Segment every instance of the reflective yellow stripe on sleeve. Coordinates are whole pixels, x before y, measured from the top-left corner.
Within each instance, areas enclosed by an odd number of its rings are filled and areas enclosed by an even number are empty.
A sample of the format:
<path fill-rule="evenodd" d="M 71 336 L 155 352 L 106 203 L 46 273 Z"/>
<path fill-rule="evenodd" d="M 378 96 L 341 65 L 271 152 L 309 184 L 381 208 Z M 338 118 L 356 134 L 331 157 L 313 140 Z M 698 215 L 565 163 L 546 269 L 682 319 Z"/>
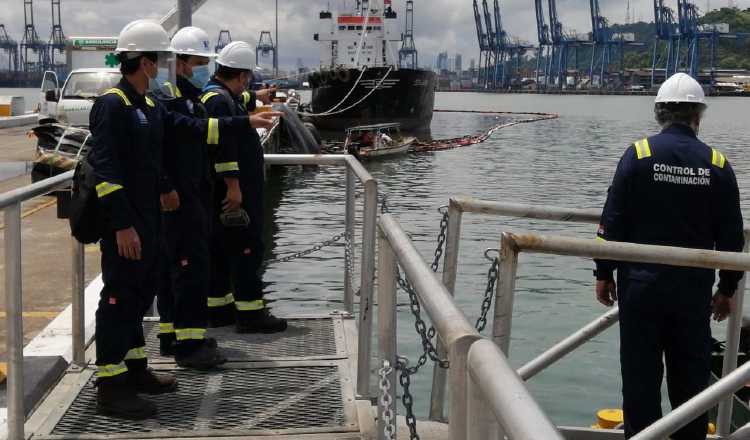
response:
<path fill-rule="evenodd" d="M 172 85 L 171 82 L 165 82 L 164 84 L 165 86 L 170 92 L 173 96 L 178 98 L 182 98 L 182 94 L 180 88 Z"/>
<path fill-rule="evenodd" d="M 644 140 L 634 143 L 637 156 L 638 160 L 645 158 L 651 157 L 652 155 L 651 149 L 649 144 L 648 139 L 642 139 Z"/>
<path fill-rule="evenodd" d="M 131 360 L 146 359 L 147 355 L 146 357 L 145 347 L 138 347 L 132 349 L 128 351 L 125 357 L 125 360 Z"/>
<path fill-rule="evenodd" d="M 146 96 L 145 99 L 148 106 L 153 108 L 154 106 L 155 108 L 155 104 L 154 102 L 150 97 Z"/>
<path fill-rule="evenodd" d="M 204 105 L 205 104 L 212 98 L 219 95 L 219 93 L 215 92 L 208 92 L 201 97 L 201 101 Z"/>
<path fill-rule="evenodd" d="M 257 300 L 253 301 L 236 301 L 235 304 L 238 311 L 254 311 L 263 310 L 265 307 L 263 300 Z"/>
<path fill-rule="evenodd" d="M 200 340 L 205 338 L 206 329 L 198 328 L 188 328 L 184 329 L 175 329 L 177 341 L 190 340 Z"/>
<path fill-rule="evenodd" d="M 160 323 L 159 326 L 159 333 L 162 334 L 166 334 L 175 333 L 174 323 Z"/>
<path fill-rule="evenodd" d="M 252 94 L 248 91 L 246 91 L 242 93 L 243 103 L 246 107 L 252 98 Z"/>
<path fill-rule="evenodd" d="M 221 173 L 235 171 L 239 171 L 239 167 L 238 162 L 228 162 L 224 163 L 219 163 L 215 164 L 215 170 L 217 173 Z"/>
<path fill-rule="evenodd" d="M 596 239 L 598 241 L 606 242 L 607 240 L 600 236 L 597 236 Z"/>
<path fill-rule="evenodd" d="M 106 182 L 102 182 L 96 186 L 98 198 L 102 198 L 116 191 L 123 189 L 122 185 Z"/>
<path fill-rule="evenodd" d="M 113 377 L 125 373 L 129 370 L 123 361 L 118 364 L 112 364 L 97 366 L 97 377 Z"/>
<path fill-rule="evenodd" d="M 214 308 L 226 306 L 231 304 L 235 301 L 232 292 L 222 297 L 208 297 L 208 308 Z"/>
<path fill-rule="evenodd" d="M 726 158 L 722 153 L 715 149 L 712 149 L 712 164 L 720 168 L 724 168 L 724 167 L 726 163 Z"/>
<path fill-rule="evenodd" d="M 214 118 L 209 118 L 208 122 L 207 145 L 219 145 L 219 120 Z"/>
<path fill-rule="evenodd" d="M 119 96 L 124 102 L 127 106 L 132 106 L 131 102 L 123 91 L 117 88 L 112 88 L 104 92 L 104 95 L 111 94 L 115 94 Z"/>

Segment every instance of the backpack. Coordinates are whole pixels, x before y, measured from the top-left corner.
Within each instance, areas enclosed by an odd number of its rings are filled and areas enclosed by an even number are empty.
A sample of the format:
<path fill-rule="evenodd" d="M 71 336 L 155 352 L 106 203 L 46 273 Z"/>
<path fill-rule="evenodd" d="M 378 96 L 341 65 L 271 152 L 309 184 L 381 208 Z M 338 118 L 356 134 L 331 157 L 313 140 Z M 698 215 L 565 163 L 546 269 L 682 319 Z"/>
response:
<path fill-rule="evenodd" d="M 73 178 L 69 213 L 69 221 L 72 235 L 80 242 L 84 244 L 95 244 L 102 238 L 105 225 L 103 213 L 100 205 L 96 188 L 96 182 L 93 168 L 83 156 L 76 166 Z"/>

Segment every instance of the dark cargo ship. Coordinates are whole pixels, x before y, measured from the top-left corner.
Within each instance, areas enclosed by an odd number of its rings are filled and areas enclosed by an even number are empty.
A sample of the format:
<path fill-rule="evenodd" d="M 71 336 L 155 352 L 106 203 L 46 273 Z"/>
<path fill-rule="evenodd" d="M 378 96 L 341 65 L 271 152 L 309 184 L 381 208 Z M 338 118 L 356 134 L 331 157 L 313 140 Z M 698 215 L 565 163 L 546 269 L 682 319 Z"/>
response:
<path fill-rule="evenodd" d="M 352 13 L 340 14 L 327 11 L 320 12 L 321 28 L 315 39 L 321 43 L 321 70 L 310 75 L 309 80 L 312 91 L 312 98 L 306 117 L 320 129 L 339 130 L 358 125 L 396 122 L 401 124 L 403 129 L 412 131 L 429 129 L 433 113 L 437 77 L 435 73 L 427 70 L 399 67 L 398 51 L 402 38 L 396 13 L 392 8 L 390 0 L 369 1 L 358 0 Z"/>

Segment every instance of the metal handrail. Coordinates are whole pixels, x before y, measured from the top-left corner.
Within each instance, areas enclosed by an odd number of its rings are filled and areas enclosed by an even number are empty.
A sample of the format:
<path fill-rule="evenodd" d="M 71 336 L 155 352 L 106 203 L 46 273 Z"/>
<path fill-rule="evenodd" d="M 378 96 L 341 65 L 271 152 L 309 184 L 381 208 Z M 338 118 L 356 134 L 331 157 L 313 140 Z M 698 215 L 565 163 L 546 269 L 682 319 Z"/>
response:
<path fill-rule="evenodd" d="M 397 366 L 396 274 L 398 265 L 402 266 L 405 277 L 410 280 L 423 308 L 446 346 L 450 365 L 449 373 L 452 389 L 450 405 L 451 417 L 449 426 L 451 439 L 460 440 L 466 439 L 475 440 L 488 438 L 487 433 L 504 431 L 516 438 L 563 440 L 562 435 L 542 411 L 502 353 L 498 352 L 492 343 L 485 340 L 492 348 L 487 347 L 474 327 L 456 305 L 450 293 L 426 264 L 406 233 L 392 215 L 384 214 L 379 221 L 378 250 L 378 331 L 380 358 Z M 378 439 L 385 439 L 384 408 L 379 404 Z M 389 388 L 384 391 L 396 397 L 396 373 L 394 369 L 388 377 Z M 396 403 L 393 399 L 390 410 L 395 413 Z M 494 421 L 490 412 L 495 414 Z"/>
<path fill-rule="evenodd" d="M 475 213 L 479 214 L 554 221 L 597 224 L 600 220 L 601 209 L 586 209 L 543 206 L 482 200 L 463 196 L 450 198 L 448 225 L 443 273 L 443 282 L 450 292 L 454 291 L 457 272 L 462 219 L 464 213 Z M 614 324 L 618 318 L 613 310 L 592 321 L 583 328 L 524 366 L 519 371 L 526 380 L 569 353 L 588 340 L 596 336 Z M 726 376 L 736 369 L 738 360 L 739 342 L 746 283 L 746 277 L 742 277 L 735 296 L 736 310 L 728 319 L 722 376 Z M 445 373 L 442 369 L 434 368 L 430 412 L 430 419 L 439 420 L 443 418 L 443 410 L 446 382 Z M 720 435 L 726 436 L 730 432 L 733 400 L 730 396 L 719 405 L 717 428 Z M 745 228 L 745 253 L 750 245 L 750 228 Z"/>
<path fill-rule="evenodd" d="M 9 440 L 23 440 L 25 415 L 23 399 L 23 301 L 21 243 L 21 202 L 70 186 L 74 172 L 70 171 L 0 195 L 0 209 L 4 210 L 5 225 L 4 232 L 6 315 L 8 364 L 7 381 L 7 427 Z M 266 164 L 271 166 L 292 165 L 330 165 L 346 167 L 346 231 L 353 240 L 355 225 L 355 181 L 360 180 L 364 187 L 364 210 L 362 230 L 362 259 L 359 318 L 358 363 L 358 376 L 357 391 L 359 398 L 368 399 L 371 393 L 369 387 L 372 329 L 372 301 L 374 286 L 375 256 L 375 239 L 378 190 L 376 181 L 354 157 L 349 155 L 265 155 Z M 84 248 L 73 238 L 72 273 L 73 296 L 72 301 L 72 329 L 73 363 L 78 366 L 85 365 L 84 293 Z M 344 285 L 345 283 L 344 304 L 347 312 L 353 313 L 355 292 L 350 282 L 351 277 L 350 268 L 345 266 Z"/>
<path fill-rule="evenodd" d="M 722 252 L 707 250 L 625 243 L 531 234 L 517 234 L 506 232 L 501 237 L 500 268 L 501 277 L 497 289 L 493 338 L 496 344 L 508 353 L 512 324 L 513 301 L 518 263 L 518 255 L 522 252 L 572 256 L 629 262 L 646 263 L 675 266 L 740 271 L 747 272 L 750 268 L 750 254 L 738 252 Z M 658 440 L 670 435 L 718 403 L 733 397 L 733 393 L 744 386 L 750 379 L 750 362 L 729 374 L 634 437 L 638 440 Z"/>

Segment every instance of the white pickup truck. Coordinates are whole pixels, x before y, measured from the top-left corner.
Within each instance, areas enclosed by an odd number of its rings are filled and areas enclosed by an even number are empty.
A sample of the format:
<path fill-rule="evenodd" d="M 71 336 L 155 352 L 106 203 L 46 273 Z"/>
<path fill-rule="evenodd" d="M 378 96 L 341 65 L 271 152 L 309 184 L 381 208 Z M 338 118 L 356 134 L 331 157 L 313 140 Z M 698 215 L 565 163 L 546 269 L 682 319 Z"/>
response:
<path fill-rule="evenodd" d="M 56 73 L 50 71 L 45 73 L 40 92 L 40 101 L 39 124 L 55 122 L 76 127 L 87 127 L 89 123 L 89 115 L 94 99 L 117 84 L 121 78 L 121 74 L 118 69 L 108 68 L 85 68 L 72 71 L 62 87 L 60 87 Z"/>

